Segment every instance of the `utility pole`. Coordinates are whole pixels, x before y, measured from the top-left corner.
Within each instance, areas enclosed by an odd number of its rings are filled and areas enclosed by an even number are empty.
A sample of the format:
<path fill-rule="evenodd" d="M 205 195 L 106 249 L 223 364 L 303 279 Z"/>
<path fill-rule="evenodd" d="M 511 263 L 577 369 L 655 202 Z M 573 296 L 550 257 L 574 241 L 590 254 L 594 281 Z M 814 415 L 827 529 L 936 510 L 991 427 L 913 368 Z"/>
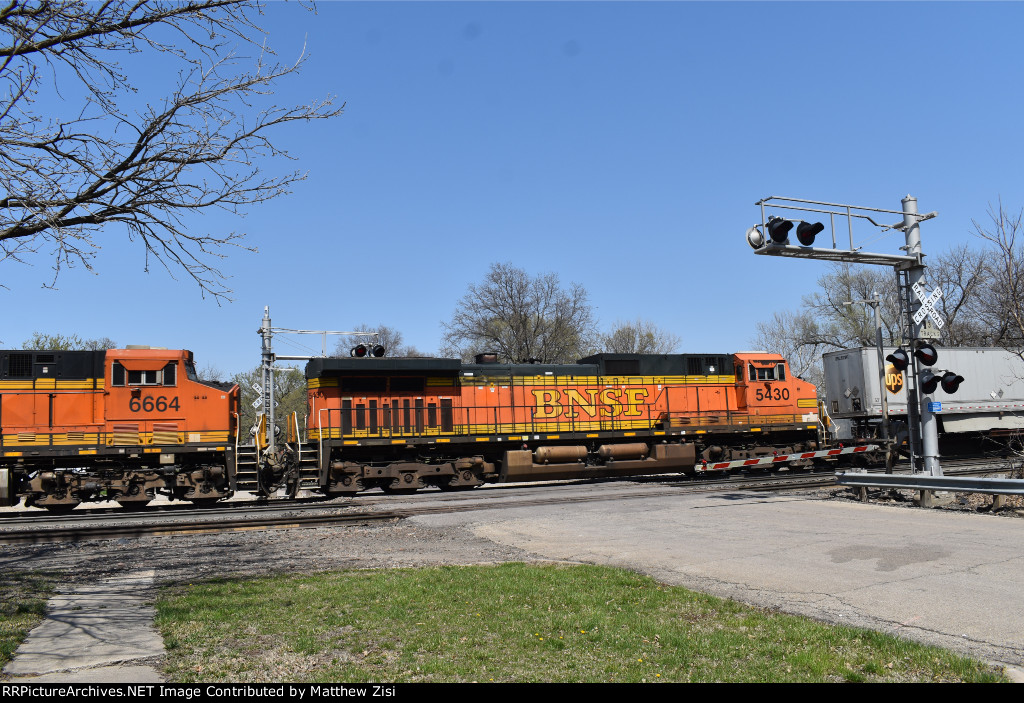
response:
<path fill-rule="evenodd" d="M 879 379 L 879 387 L 882 409 L 882 438 L 886 440 L 889 438 L 889 423 L 888 400 L 886 393 L 886 370 L 884 356 L 882 328 L 880 314 L 880 306 L 881 302 L 879 294 L 875 291 L 872 298 L 867 300 L 844 302 L 843 305 L 863 304 L 873 307 L 876 336 L 876 345 L 878 361 Z"/>

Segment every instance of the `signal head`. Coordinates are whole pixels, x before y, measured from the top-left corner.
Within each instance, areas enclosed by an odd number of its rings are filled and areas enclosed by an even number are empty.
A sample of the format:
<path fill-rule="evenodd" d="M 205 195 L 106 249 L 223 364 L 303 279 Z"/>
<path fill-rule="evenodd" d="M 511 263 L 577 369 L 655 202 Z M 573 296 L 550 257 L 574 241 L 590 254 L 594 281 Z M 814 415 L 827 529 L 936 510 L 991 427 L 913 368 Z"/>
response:
<path fill-rule="evenodd" d="M 386 353 L 386 349 L 383 345 L 377 344 L 372 349 L 372 355 L 377 358 L 382 357 Z"/>
<path fill-rule="evenodd" d="M 943 376 L 941 380 L 941 384 L 944 391 L 949 394 L 953 394 L 958 390 L 960 383 L 966 379 L 952 371 L 947 371 Z"/>
<path fill-rule="evenodd" d="M 768 218 L 766 228 L 773 242 L 783 245 L 788 244 L 788 234 L 794 225 L 791 221 L 778 217 L 773 216 Z"/>
<path fill-rule="evenodd" d="M 935 347 L 929 344 L 920 344 L 914 352 L 914 356 L 923 364 L 926 366 L 932 366 L 937 362 L 938 354 Z"/>
<path fill-rule="evenodd" d="M 940 381 L 940 377 L 933 375 L 930 371 L 926 371 L 921 374 L 921 392 L 926 395 L 934 393 Z"/>
<path fill-rule="evenodd" d="M 894 352 L 887 356 L 885 360 L 890 362 L 899 371 L 903 371 L 907 369 L 910 360 L 906 351 L 901 348 L 897 348 Z"/>
<path fill-rule="evenodd" d="M 367 348 L 364 344 L 360 344 L 350 349 L 350 356 L 358 358 L 362 358 L 366 356 L 367 352 Z"/>
<path fill-rule="evenodd" d="M 801 246 L 809 247 L 813 245 L 815 236 L 824 229 L 824 225 L 819 222 L 815 223 L 801 222 L 797 225 L 796 236 Z"/>

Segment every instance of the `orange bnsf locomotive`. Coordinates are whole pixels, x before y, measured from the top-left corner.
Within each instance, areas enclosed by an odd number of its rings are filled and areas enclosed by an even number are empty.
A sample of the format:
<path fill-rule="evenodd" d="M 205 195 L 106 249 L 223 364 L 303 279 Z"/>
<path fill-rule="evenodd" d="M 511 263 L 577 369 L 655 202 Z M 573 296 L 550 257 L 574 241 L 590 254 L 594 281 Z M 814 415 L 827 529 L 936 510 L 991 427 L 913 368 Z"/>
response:
<path fill-rule="evenodd" d="M 12 503 L 22 496 L 26 504 L 55 509 L 71 509 L 81 501 L 111 499 L 128 506 L 143 506 L 158 493 L 194 501 L 214 501 L 231 494 L 239 392 L 238 386 L 198 381 L 190 351 L 130 347 L 123 350 L 91 351 L 0 351 L 0 504 Z"/>
<path fill-rule="evenodd" d="M 646 355 L 598 354 L 571 364 L 498 364 L 493 355 L 479 355 L 472 365 L 456 359 L 392 358 L 313 359 L 305 368 L 308 386 L 308 435 L 319 461 L 318 488 L 330 494 L 355 493 L 372 487 L 405 492 L 432 485 L 442 488 L 472 487 L 487 482 L 530 481 L 682 472 L 692 474 L 707 463 L 811 451 L 817 448 L 818 415 L 815 386 L 792 376 L 780 355 L 751 352 L 731 355 Z"/>
<path fill-rule="evenodd" d="M 766 353 L 641 355 L 599 354 L 572 364 L 499 364 L 492 355 L 482 355 L 473 363 L 437 358 L 315 358 L 306 367 L 308 405 L 303 439 L 298 418 L 289 418 L 287 433 L 268 447 L 262 431 L 256 447 L 241 445 L 238 433 L 239 387 L 198 380 L 190 351 L 131 348 L 105 351 L 0 351 L 0 505 L 19 502 L 64 511 L 84 501 L 113 499 L 127 506 L 142 506 L 157 494 L 199 502 L 219 500 L 240 489 L 267 496 L 284 487 L 291 495 L 301 488 L 328 495 L 346 495 L 377 487 L 389 492 L 410 492 L 429 486 L 456 490 L 486 483 L 695 472 L 723 467 L 711 464 L 817 450 L 818 418 L 815 387 L 793 376 L 781 356 Z M 811 462 L 799 459 L 779 464 L 797 467 Z"/>

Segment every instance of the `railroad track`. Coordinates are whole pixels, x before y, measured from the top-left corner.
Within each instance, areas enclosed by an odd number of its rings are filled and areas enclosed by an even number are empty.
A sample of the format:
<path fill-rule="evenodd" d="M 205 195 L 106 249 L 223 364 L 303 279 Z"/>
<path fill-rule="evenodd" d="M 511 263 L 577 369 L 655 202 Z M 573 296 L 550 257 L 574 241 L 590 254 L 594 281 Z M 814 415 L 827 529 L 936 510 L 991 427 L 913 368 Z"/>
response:
<path fill-rule="evenodd" d="M 507 484 L 473 492 L 457 494 L 426 492 L 404 497 L 403 502 L 442 501 L 441 505 L 413 505 L 399 509 L 391 508 L 398 500 L 392 496 L 350 498 L 344 503 L 317 501 L 230 504 L 234 509 L 228 513 L 223 507 L 139 513 L 126 513 L 117 510 L 96 514 L 55 516 L 47 515 L 0 523 L 0 545 L 69 543 L 93 540 L 204 534 L 236 531 L 366 525 L 423 515 L 472 510 L 489 510 L 634 499 L 705 492 L 738 491 L 765 492 L 824 488 L 836 485 L 834 469 L 794 474 L 774 474 L 695 480 L 661 476 L 613 483 L 624 488 L 615 495 L 568 496 L 556 494 L 558 487 L 579 487 L 584 482 L 574 481 L 542 487 Z M 1006 469 L 1000 467 L 978 466 L 978 460 L 964 460 L 957 466 L 950 460 L 947 473 L 961 475 L 983 474 Z M 528 497 L 524 490 L 542 490 L 542 496 Z M 244 517 L 232 514 L 244 510 Z M 881 473 L 884 469 L 868 469 Z"/>

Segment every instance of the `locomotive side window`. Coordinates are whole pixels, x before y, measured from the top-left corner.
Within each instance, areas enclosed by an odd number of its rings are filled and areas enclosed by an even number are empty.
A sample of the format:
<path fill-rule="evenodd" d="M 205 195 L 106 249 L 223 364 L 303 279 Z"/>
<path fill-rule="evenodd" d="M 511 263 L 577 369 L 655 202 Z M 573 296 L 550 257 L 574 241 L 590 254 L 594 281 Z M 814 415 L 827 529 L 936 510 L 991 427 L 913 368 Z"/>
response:
<path fill-rule="evenodd" d="M 766 381 L 778 380 L 782 381 L 786 380 L 785 369 L 784 363 L 779 363 L 774 366 L 768 367 L 756 367 L 752 364 L 748 364 L 749 370 L 749 381 Z"/>
<path fill-rule="evenodd" d="M 154 385 L 163 385 L 172 386 L 176 385 L 176 362 L 169 363 L 159 370 L 126 370 L 122 364 L 116 361 L 112 363 L 111 376 L 111 386 L 141 385 L 145 386 Z"/>
<path fill-rule="evenodd" d="M 154 370 L 133 371 L 129 369 L 128 374 L 128 385 L 158 385 L 158 371 Z"/>

